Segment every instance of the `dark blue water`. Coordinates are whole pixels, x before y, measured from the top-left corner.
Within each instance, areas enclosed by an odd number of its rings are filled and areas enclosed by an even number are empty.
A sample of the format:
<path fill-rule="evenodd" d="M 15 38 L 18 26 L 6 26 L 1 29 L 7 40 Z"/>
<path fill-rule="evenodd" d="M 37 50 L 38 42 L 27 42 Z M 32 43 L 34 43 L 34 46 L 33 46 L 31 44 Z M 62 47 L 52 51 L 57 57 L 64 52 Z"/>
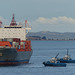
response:
<path fill-rule="evenodd" d="M 75 41 L 32 41 L 32 44 L 33 54 L 29 63 L 30 64 L 25 65 L 15 66 L 4 67 L 0 67 L 0 75 L 75 75 L 75 64 L 67 64 L 67 66 L 65 67 L 46 67 L 41 63 L 44 61 L 50 60 L 51 58 L 56 56 L 57 53 L 59 53 L 59 56 L 57 57 L 62 57 L 66 54 L 66 50 L 69 49 L 69 53 L 74 60 L 75 58 Z"/>

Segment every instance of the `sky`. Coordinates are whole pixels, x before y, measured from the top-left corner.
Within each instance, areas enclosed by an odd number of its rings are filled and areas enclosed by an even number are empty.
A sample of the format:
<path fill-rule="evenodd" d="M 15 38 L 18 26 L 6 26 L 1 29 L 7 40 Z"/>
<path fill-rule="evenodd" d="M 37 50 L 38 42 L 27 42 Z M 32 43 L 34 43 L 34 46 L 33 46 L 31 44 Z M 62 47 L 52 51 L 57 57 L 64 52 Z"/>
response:
<path fill-rule="evenodd" d="M 32 26 L 32 30 L 30 31 L 35 32 L 44 31 L 59 32 L 75 32 L 75 0 L 0 0 L 0 19 L 3 23 L 4 24 L 8 24 L 9 22 L 9 25 L 12 18 L 12 14 L 14 13 L 15 14 L 15 18 L 17 22 L 24 22 L 24 20 L 28 20 L 28 23 Z"/>

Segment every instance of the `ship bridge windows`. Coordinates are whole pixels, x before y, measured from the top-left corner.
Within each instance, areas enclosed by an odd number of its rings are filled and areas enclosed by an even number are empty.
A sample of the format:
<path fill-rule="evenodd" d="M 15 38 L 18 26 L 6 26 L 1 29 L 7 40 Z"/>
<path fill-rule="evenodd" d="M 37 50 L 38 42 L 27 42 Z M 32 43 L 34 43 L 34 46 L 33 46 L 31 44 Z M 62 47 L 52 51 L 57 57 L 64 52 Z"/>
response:
<path fill-rule="evenodd" d="M 3 27 L 6 28 L 23 28 L 21 27 Z"/>

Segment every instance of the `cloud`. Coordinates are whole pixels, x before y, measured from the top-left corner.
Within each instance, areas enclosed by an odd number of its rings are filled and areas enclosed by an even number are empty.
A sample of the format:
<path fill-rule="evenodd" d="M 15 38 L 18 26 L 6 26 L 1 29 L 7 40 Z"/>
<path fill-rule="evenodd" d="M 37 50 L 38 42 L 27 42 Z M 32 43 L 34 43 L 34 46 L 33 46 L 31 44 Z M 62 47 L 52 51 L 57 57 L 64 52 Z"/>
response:
<path fill-rule="evenodd" d="M 74 26 L 75 28 L 75 19 L 74 19 L 70 17 L 69 18 L 65 16 L 59 16 L 61 17 L 57 17 L 49 18 L 39 17 L 39 18 L 32 22 L 31 22 L 33 30 L 34 31 L 39 31 L 46 30 L 51 31 L 49 30 L 53 31 L 64 32 L 69 32 L 73 31 L 74 33 L 75 29 Z M 71 30 L 69 29 L 72 28 Z"/>
<path fill-rule="evenodd" d="M 65 16 L 61 17 L 57 17 L 59 18 L 54 17 L 50 19 L 48 18 L 40 17 L 36 20 L 32 23 L 34 23 L 47 24 L 61 24 L 61 22 L 66 23 L 75 24 L 75 20 L 73 18 L 69 18 Z"/>

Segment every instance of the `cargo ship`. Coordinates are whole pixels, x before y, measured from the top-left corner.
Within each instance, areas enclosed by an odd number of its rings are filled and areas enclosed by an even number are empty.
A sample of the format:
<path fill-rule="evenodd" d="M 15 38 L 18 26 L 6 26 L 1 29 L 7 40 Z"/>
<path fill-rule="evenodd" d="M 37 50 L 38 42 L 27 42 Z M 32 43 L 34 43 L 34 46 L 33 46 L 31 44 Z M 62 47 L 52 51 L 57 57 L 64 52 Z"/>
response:
<path fill-rule="evenodd" d="M 31 59 L 32 51 L 31 46 L 31 42 L 29 39 L 28 41 L 26 37 L 27 33 L 31 30 L 31 28 L 27 22 L 27 21 L 26 19 L 24 25 L 20 23 L 18 25 L 15 20 L 15 17 L 14 13 L 10 24 L 11 25 L 4 25 L 4 27 L 2 21 L 0 21 L 0 66 L 15 65 L 17 65 L 29 63 L 30 57 Z"/>

